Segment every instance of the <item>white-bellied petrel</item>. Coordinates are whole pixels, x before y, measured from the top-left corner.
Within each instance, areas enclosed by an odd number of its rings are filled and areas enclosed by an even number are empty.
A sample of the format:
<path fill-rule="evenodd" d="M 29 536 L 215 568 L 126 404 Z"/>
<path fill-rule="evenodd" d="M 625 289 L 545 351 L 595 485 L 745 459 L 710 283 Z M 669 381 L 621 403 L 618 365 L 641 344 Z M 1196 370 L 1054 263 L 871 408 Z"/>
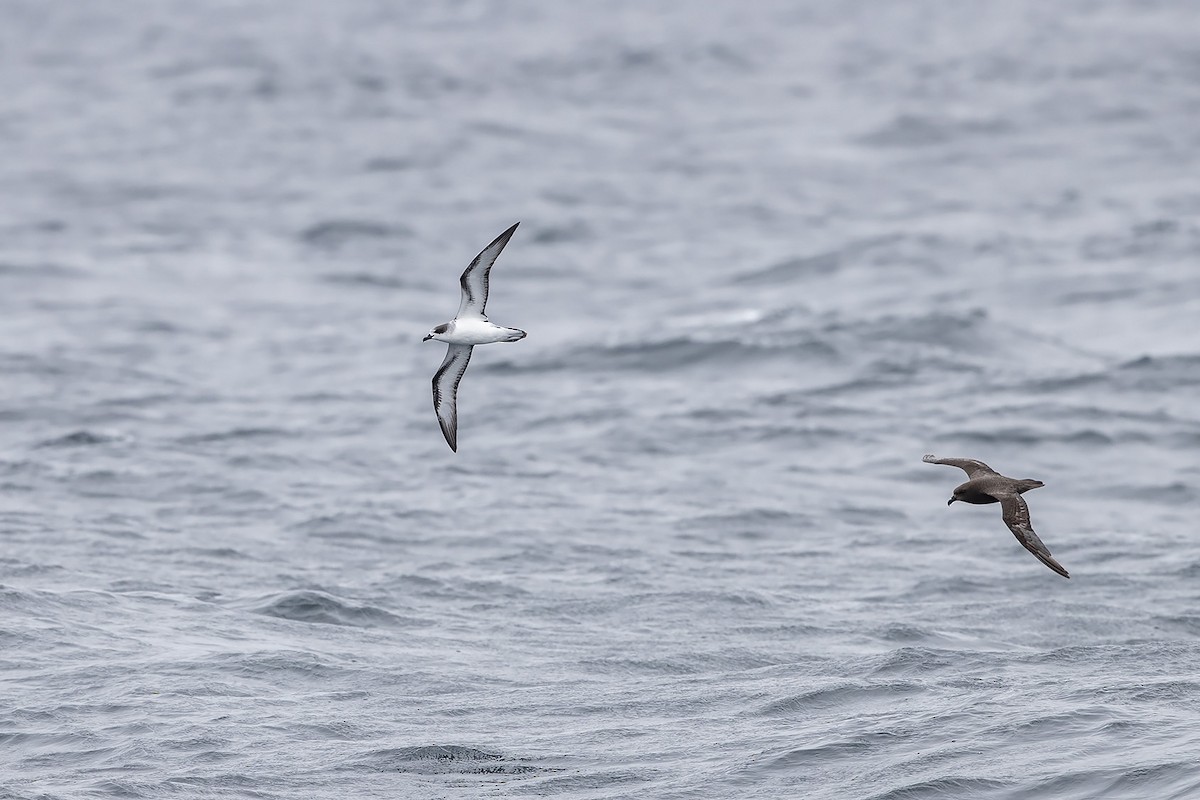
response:
<path fill-rule="evenodd" d="M 932 455 L 924 455 L 923 462 L 959 467 L 965 471 L 969 480 L 955 488 L 947 506 L 957 501 L 975 504 L 1000 503 L 1004 521 L 1021 545 L 1048 567 L 1065 578 L 1070 577 L 1066 569 L 1056 561 L 1032 528 L 1028 506 L 1021 496 L 1024 492 L 1044 486 L 1043 482 L 1031 479 L 1014 479 L 1001 475 L 984 463 L 973 459 L 947 458 L 939 459 Z"/>
<path fill-rule="evenodd" d="M 424 342 L 433 339 L 448 343 L 447 353 L 432 382 L 434 407 L 444 436 L 452 451 L 457 451 L 457 420 L 456 401 L 458 386 L 471 358 L 473 346 L 488 343 L 518 341 L 527 335 L 524 331 L 495 325 L 488 320 L 484 312 L 488 296 L 490 269 L 518 227 L 517 222 L 500 235 L 480 252 L 460 276 L 461 302 L 455 318 L 449 322 L 436 326 L 424 338 Z"/>

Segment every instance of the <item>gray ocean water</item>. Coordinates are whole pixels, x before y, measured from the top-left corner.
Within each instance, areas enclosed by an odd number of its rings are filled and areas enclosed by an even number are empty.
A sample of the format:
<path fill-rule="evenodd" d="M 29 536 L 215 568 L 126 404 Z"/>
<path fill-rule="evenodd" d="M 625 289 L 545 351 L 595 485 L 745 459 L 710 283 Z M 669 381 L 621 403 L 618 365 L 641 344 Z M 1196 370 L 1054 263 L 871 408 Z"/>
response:
<path fill-rule="evenodd" d="M 1020 1 L 602 3 L 126 0 L 108 4 L 3 0 L 0 46 L 0 798 L 39 798 L 1200 798 L 1200 123 L 1200 6 L 1190 2 Z M 449 452 L 431 410 L 430 379 L 445 349 L 420 337 L 456 311 L 459 273 L 480 248 L 518 219 L 522 225 L 492 272 L 491 319 L 529 331 L 526 341 L 478 348 L 460 391 L 459 453 Z M 1028 497 L 1036 529 L 1073 578 L 1063 581 L 1017 545 L 992 506 L 945 505 L 962 472 L 921 463 L 923 453 L 980 458 L 1006 474 L 1047 483 Z"/>

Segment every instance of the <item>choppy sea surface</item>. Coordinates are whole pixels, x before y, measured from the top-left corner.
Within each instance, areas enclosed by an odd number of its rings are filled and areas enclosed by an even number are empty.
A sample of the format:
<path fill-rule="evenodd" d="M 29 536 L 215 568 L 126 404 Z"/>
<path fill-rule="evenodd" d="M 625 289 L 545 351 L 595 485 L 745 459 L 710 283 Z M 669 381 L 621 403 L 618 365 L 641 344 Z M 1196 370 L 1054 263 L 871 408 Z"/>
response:
<path fill-rule="evenodd" d="M 5 0 L 0 44 L 0 798 L 40 798 L 1157 798 L 1200 798 L 1200 124 L 1200 6 L 1187 2 L 619 2 L 53 2 Z M 460 391 L 459 453 L 449 452 L 432 413 L 429 382 L 445 348 L 420 338 L 458 308 L 458 274 L 479 249 L 516 220 L 522 224 L 492 273 L 491 319 L 529 331 L 526 341 L 478 348 Z M 1035 528 L 1073 578 L 1062 580 L 1017 545 L 992 506 L 945 505 L 962 472 L 921 463 L 922 454 L 973 457 L 1047 485 L 1028 496 Z"/>

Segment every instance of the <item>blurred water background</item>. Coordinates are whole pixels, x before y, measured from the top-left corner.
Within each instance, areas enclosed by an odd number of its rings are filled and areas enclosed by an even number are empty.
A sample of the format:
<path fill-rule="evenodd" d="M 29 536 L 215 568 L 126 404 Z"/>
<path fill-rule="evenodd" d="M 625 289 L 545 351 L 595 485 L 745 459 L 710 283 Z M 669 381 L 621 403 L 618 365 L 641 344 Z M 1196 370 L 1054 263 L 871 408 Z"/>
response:
<path fill-rule="evenodd" d="M 643 3 L 124 0 L 111 4 L 2 0 L 0 63 L 0 798 L 618 798 L 1200 798 L 1200 405 L 1200 4 L 1149 0 Z M 492 273 L 491 319 L 530 332 L 522 343 L 478 348 L 460 391 L 459 454 L 449 452 L 432 413 L 429 381 L 445 349 L 420 337 L 458 308 L 458 274 L 482 246 L 518 219 L 522 225 Z M 920 463 L 923 453 L 981 458 L 1005 474 L 1046 481 L 1029 499 L 1036 530 L 1074 577 L 1063 581 L 1018 546 L 993 507 L 944 506 L 961 472 Z"/>

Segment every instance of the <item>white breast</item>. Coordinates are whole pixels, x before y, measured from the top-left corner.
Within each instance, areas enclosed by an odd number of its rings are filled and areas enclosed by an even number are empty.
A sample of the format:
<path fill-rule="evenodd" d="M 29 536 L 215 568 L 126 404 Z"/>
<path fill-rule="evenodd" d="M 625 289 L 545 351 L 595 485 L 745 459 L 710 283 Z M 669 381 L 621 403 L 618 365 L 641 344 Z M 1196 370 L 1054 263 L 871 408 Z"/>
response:
<path fill-rule="evenodd" d="M 513 340 L 509 329 L 497 326 L 484 319 L 455 319 L 447 333 L 437 335 L 433 338 L 452 344 L 467 345 L 476 345 Z"/>

